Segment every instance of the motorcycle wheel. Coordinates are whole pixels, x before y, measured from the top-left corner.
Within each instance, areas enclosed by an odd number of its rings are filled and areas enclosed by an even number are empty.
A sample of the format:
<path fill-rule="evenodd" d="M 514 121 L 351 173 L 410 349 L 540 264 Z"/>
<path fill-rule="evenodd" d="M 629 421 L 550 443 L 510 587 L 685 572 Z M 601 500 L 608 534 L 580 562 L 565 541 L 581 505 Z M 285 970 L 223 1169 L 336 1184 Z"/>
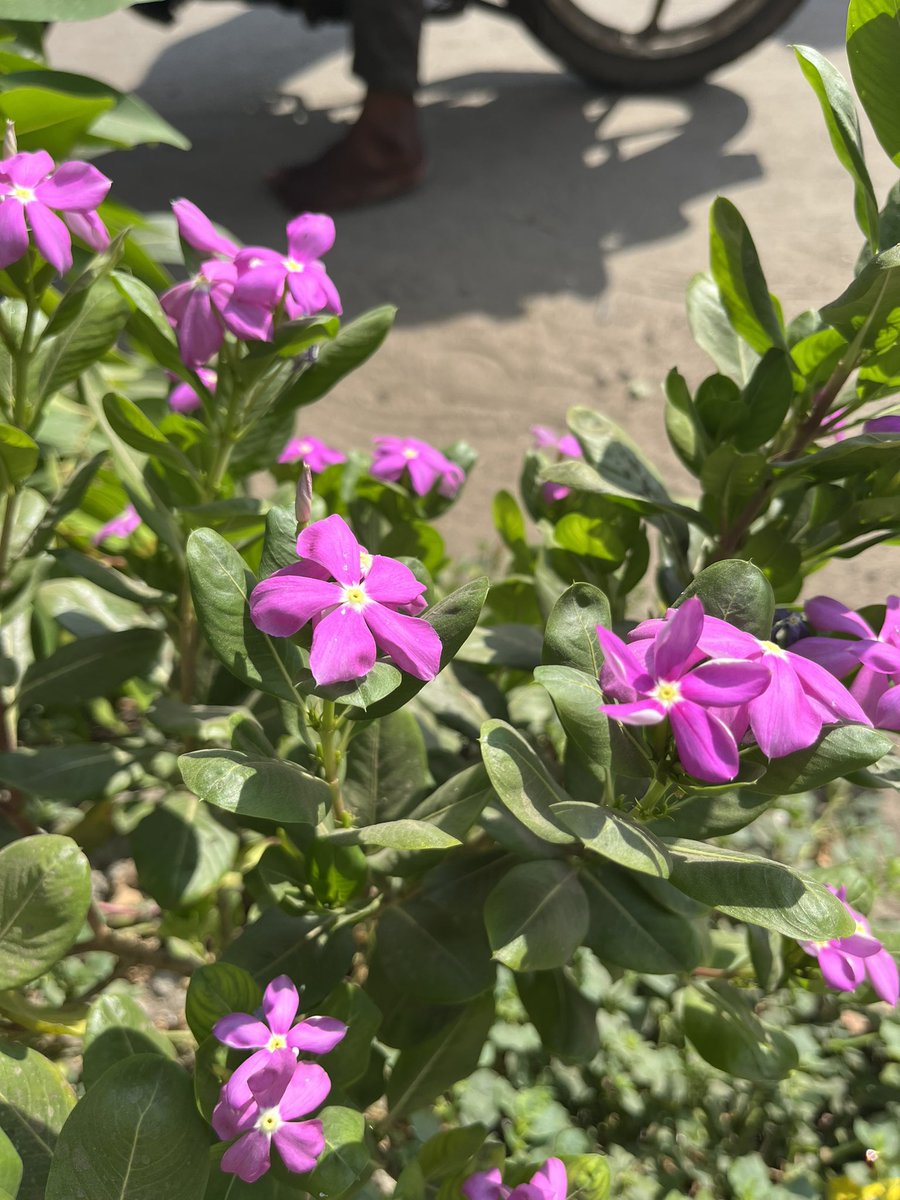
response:
<path fill-rule="evenodd" d="M 712 15 L 671 25 L 662 24 L 667 10 L 678 6 L 682 0 L 653 0 L 651 20 L 641 29 L 622 28 L 593 16 L 599 6 L 598 0 L 515 0 L 511 6 L 535 36 L 552 53 L 588 81 L 630 90 L 654 90 L 687 84 L 705 77 L 710 71 L 743 55 L 780 27 L 804 0 L 721 0 Z M 630 12 L 634 9 L 633 2 L 606 3 L 606 11 Z"/>

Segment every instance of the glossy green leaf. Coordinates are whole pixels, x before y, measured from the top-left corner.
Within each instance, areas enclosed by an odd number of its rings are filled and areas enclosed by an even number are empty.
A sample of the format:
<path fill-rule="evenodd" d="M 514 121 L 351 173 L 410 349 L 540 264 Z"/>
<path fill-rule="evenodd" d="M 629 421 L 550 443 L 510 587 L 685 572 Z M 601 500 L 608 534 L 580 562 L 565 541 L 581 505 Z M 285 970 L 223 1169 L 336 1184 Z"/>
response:
<path fill-rule="evenodd" d="M 492 784 L 502 802 L 523 825 L 544 842 L 561 845 L 572 843 L 574 839 L 553 815 L 551 805 L 569 799 L 555 782 L 536 753 L 522 735 L 503 721 L 493 720 L 483 725 L 481 741 L 482 757 Z"/>
<path fill-rule="evenodd" d="M 22 1162 L 24 1169 L 23 1179 L 16 1200 L 45 1200 L 45 1186 L 60 1130 L 75 1105 L 75 1094 L 58 1067 L 34 1049 L 9 1041 L 0 1040 L 0 1125 L 6 1132 Z"/>
<path fill-rule="evenodd" d="M 607 629 L 612 627 L 608 600 L 601 590 L 587 583 L 575 583 L 560 596 L 550 613 L 547 621 L 542 662 L 577 669 L 597 679 L 602 665 L 603 657 L 596 634 L 596 627 L 600 625 Z"/>
<path fill-rule="evenodd" d="M 162 634 L 154 629 L 135 628 L 80 639 L 62 646 L 48 657 L 32 664 L 24 675 L 19 694 L 19 706 L 43 705 L 51 708 L 76 706 L 87 700 L 112 694 L 127 680 L 136 677 L 146 677 L 157 658 L 162 642 Z"/>
<path fill-rule="evenodd" d="M 699 273 L 691 279 L 687 292 L 687 312 L 692 335 L 697 343 L 714 361 L 718 370 L 742 386 L 748 381 L 760 357 L 743 338 L 738 335 L 730 321 L 715 281 L 705 273 Z"/>
<path fill-rule="evenodd" d="M 531 671 L 541 660 L 542 635 L 535 626 L 518 623 L 506 623 L 497 625 L 476 627 L 456 655 L 456 661 L 482 665 L 504 667 L 516 670 Z"/>
<path fill-rule="evenodd" d="M 356 984 L 342 981 L 317 1008 L 317 1015 L 326 1015 L 342 1020 L 347 1027 L 347 1033 L 339 1044 L 323 1058 L 322 1063 L 336 1087 L 345 1087 L 363 1076 L 368 1066 L 372 1043 L 381 1024 L 382 1014 L 368 993 Z"/>
<path fill-rule="evenodd" d="M 704 569 L 684 591 L 678 603 L 696 595 L 701 600 L 706 614 L 717 617 L 762 640 L 768 640 L 771 636 L 775 604 L 772 588 L 762 571 L 751 563 L 736 558 L 717 562 Z"/>
<path fill-rule="evenodd" d="M 477 903 L 461 908 L 452 904 L 441 903 L 427 896 L 414 898 L 389 906 L 378 921 L 377 954 L 379 965 L 396 986 L 422 1001 L 453 1005 L 467 1002 L 493 988 L 495 969 Z"/>
<path fill-rule="evenodd" d="M 317 401 L 334 387 L 340 380 L 367 360 L 381 345 L 394 322 L 397 310 L 391 306 L 382 306 L 368 312 L 341 328 L 335 339 L 322 344 L 317 358 L 281 396 L 278 401 L 278 408 L 290 411 Z"/>
<path fill-rule="evenodd" d="M 750 232 L 736 207 L 724 197 L 718 197 L 713 203 L 710 214 L 710 248 L 711 272 L 734 330 L 756 351 L 762 353 L 771 346 L 784 346 L 784 337 L 780 321 L 773 304 Z"/>
<path fill-rule="evenodd" d="M 233 1012 L 254 1013 L 261 1003 L 262 995 L 259 985 L 247 972 L 232 964 L 224 962 L 217 962 L 199 967 L 191 976 L 185 1002 L 185 1018 L 198 1043 L 203 1042 L 211 1033 L 213 1027 L 219 1019 Z"/>
<path fill-rule="evenodd" d="M 573 783 L 578 778 L 591 781 L 582 787 L 582 791 L 591 791 L 591 796 L 583 795 L 584 799 L 602 800 L 609 785 L 612 756 L 608 720 L 605 714 L 598 711 L 598 707 L 604 700 L 597 677 L 571 667 L 550 665 L 537 668 L 533 676 L 548 692 L 567 737 L 565 756 L 566 783 L 569 790 L 573 792 Z"/>
<path fill-rule="evenodd" d="M 103 406 L 108 421 L 115 433 L 128 445 L 142 453 L 154 457 L 187 475 L 195 474 L 194 469 L 186 457 L 145 414 L 141 409 L 124 395 L 112 392 L 103 397 Z"/>
<path fill-rule="evenodd" d="M 900 305 L 900 245 L 877 254 L 855 278 L 840 296 L 820 309 L 822 318 L 850 341 L 859 336 L 863 350 L 876 346 L 879 333 L 897 319 L 893 315 Z"/>
<path fill-rule="evenodd" d="M 212 650 L 229 671 L 245 684 L 292 703 L 297 703 L 298 699 L 295 683 L 301 672 L 300 652 L 289 640 L 271 638 L 253 625 L 249 613 L 249 596 L 256 581 L 237 551 L 212 529 L 200 529 L 192 533 L 187 544 L 187 562 L 199 625 Z"/>
<path fill-rule="evenodd" d="M 74 97 L 52 89 L 32 85 L 16 87 L 0 93 L 0 118 L 15 121 L 19 151 L 35 151 L 43 147 L 56 159 L 64 158 L 83 137 L 90 127 L 113 104 L 109 98 Z"/>
<path fill-rule="evenodd" d="M 447 849 L 460 844 L 459 839 L 441 830 L 428 822 L 406 818 L 377 824 L 338 830 L 329 836 L 329 841 L 338 845 L 353 845 L 374 846 L 403 851 Z"/>
<path fill-rule="evenodd" d="M 745 995 L 724 981 L 695 984 L 685 992 L 683 1014 L 684 1032 L 704 1059 L 729 1075 L 763 1084 L 770 1084 L 783 1078 L 798 1065 L 799 1057 L 795 1044 L 785 1033 L 765 1026 L 755 1015 Z"/>
<path fill-rule="evenodd" d="M 485 906 L 484 918 L 495 959 L 517 971 L 545 970 L 565 965 L 584 938 L 588 928 L 588 904 L 574 867 L 562 862 L 547 860 L 522 864 L 509 871 L 491 893 Z"/>
<path fill-rule="evenodd" d="M 774 805 L 773 797 L 761 794 L 752 787 L 733 790 L 701 792 L 678 801 L 669 812 L 648 823 L 648 827 L 660 838 L 677 837 L 701 840 L 727 835 L 747 826 Z M 762 774 L 762 768 L 758 766 L 757 771 Z"/>
<path fill-rule="evenodd" d="M 14 1200 L 19 1190 L 23 1174 L 23 1165 L 21 1157 L 12 1141 L 0 1126 L 0 1200 L 5 1200 L 6 1196 L 10 1200 Z"/>
<path fill-rule="evenodd" d="M 255 921 L 248 922 L 222 955 L 222 961 L 234 964 L 244 969 L 263 987 L 279 974 L 286 974 L 304 985 L 304 1004 L 313 1008 L 343 979 L 350 967 L 355 948 L 352 931 L 347 925 L 331 934 L 321 914 L 314 913 L 304 917 L 291 916 L 276 908 L 265 910 Z"/>
<path fill-rule="evenodd" d="M 259 570 L 259 579 L 265 579 L 278 570 L 297 562 L 297 519 L 293 507 L 277 506 L 270 509 L 266 515 L 264 540 Z"/>
<path fill-rule="evenodd" d="M 553 805 L 552 812 L 569 831 L 573 833 L 588 850 L 623 867 L 660 878 L 668 877 L 670 870 L 669 856 L 664 845 L 645 827 L 627 816 L 596 804 L 566 801 Z"/>
<path fill-rule="evenodd" d="M 23 747 L 14 751 L 0 752 L 0 782 L 26 794 L 44 799 L 64 800 L 73 804 L 97 798 L 117 790 L 124 790 L 144 773 L 125 750 L 99 743 L 41 747 L 33 750 Z"/>
<path fill-rule="evenodd" d="M 893 743 L 885 734 L 857 724 L 826 728 L 817 741 L 805 749 L 768 762 L 765 773 L 754 786 L 756 790 L 768 796 L 794 794 L 811 790 L 875 763 L 892 749 Z M 757 760 L 764 766 L 767 762 L 760 753 L 754 753 L 751 760 Z"/>
<path fill-rule="evenodd" d="M 370 1174 L 373 1166 L 367 1140 L 365 1115 L 361 1112 L 338 1106 L 325 1106 L 317 1116 L 322 1123 L 325 1146 L 313 1172 L 296 1177 L 297 1184 L 310 1196 L 338 1197 Z"/>
<path fill-rule="evenodd" d="M 667 843 L 672 861 L 671 883 L 690 897 L 735 918 L 801 940 L 823 941 L 848 936 L 853 932 L 853 923 L 842 904 L 824 886 L 783 864 L 752 855 L 682 839 L 674 839 Z"/>
<path fill-rule="evenodd" d="M 151 1196 L 165 1196 L 167 1200 L 194 1200 L 203 1195 L 209 1169 L 209 1129 L 196 1110 L 190 1080 L 182 1069 L 158 1054 L 134 1055 L 109 1068 L 76 1107 L 60 1134 L 49 1177 L 46 1200 L 144 1200 Z"/>
<path fill-rule="evenodd" d="M 898 112 L 897 67 L 900 56 L 900 26 L 895 0 L 850 0 L 847 22 L 847 54 L 856 91 L 881 145 L 895 164 L 900 164 L 900 116 Z"/>
<path fill-rule="evenodd" d="M 428 820 L 430 824 L 459 839 L 471 828 L 487 802 L 494 793 L 483 764 L 477 763 L 453 776 L 418 804 L 410 815 L 417 820 Z"/>
<path fill-rule="evenodd" d="M 580 1065 L 591 1061 L 600 1049 L 597 1021 L 597 1005 L 581 993 L 566 970 L 559 968 L 553 970 L 516 974 L 516 983 L 518 992 L 530 1020 L 540 1035 L 543 1049 L 564 1061 Z"/>
<path fill-rule="evenodd" d="M 131 848 L 141 888 L 148 893 L 165 909 L 189 908 L 214 890 L 224 875 L 233 865 L 238 846 L 237 835 L 218 821 L 212 813 L 194 795 L 178 793 L 170 796 L 139 823 L 130 836 Z"/>
<path fill-rule="evenodd" d="M 128 309 L 118 290 L 105 278 L 95 278 L 90 285 L 68 293 L 55 312 L 45 331 L 35 360 L 40 394 L 48 398 L 74 381 L 114 345 L 128 318 Z M 0 95 L 0 109 L 9 94 Z"/>
<path fill-rule="evenodd" d="M 426 747 L 420 726 L 411 712 L 401 710 L 366 724 L 355 732 L 347 751 L 344 793 L 347 804 L 358 825 L 365 826 L 394 822 L 408 816 L 428 786 L 429 778 Z"/>
<path fill-rule="evenodd" d="M 71 838 L 50 834 L 41 834 L 13 841 L 0 849 L 0 979 L 6 988 L 17 987 L 41 975 L 57 962 L 74 944 L 81 930 L 91 899 L 90 866 L 84 855 Z"/>
<path fill-rule="evenodd" d="M 665 424 L 669 441 L 682 463 L 691 471 L 697 474 L 708 451 L 708 438 L 696 411 L 688 386 L 680 373 L 674 367 L 666 377 L 665 386 L 666 399 Z"/>
<path fill-rule="evenodd" d="M 778 348 L 772 348 L 766 352 L 755 369 L 741 396 L 744 413 L 733 436 L 734 444 L 739 451 L 745 452 L 753 450 L 767 442 L 779 432 L 789 411 L 793 397 L 793 383 L 790 358 L 786 352 Z"/>
<path fill-rule="evenodd" d="M 32 438 L 25 432 L 13 426 L 0 423 L 0 491 L 7 491 L 20 481 L 29 477 L 37 465 L 39 454 L 39 448 Z"/>
<path fill-rule="evenodd" d="M 313 776 L 296 764 L 275 759 L 255 758 L 236 751 L 204 750 L 181 755 L 178 761 L 185 784 L 203 800 L 236 815 L 262 818 L 284 824 L 315 824 L 319 821 L 319 806 L 330 802 L 330 792 L 325 781 Z"/>
<path fill-rule="evenodd" d="M 170 1059 L 176 1057 L 173 1043 L 155 1026 L 135 999 L 127 993 L 110 993 L 99 997 L 91 1005 L 87 1019 L 84 1037 L 84 1051 L 83 1082 L 88 1089 L 97 1082 L 106 1070 L 131 1055 L 154 1053 Z"/>

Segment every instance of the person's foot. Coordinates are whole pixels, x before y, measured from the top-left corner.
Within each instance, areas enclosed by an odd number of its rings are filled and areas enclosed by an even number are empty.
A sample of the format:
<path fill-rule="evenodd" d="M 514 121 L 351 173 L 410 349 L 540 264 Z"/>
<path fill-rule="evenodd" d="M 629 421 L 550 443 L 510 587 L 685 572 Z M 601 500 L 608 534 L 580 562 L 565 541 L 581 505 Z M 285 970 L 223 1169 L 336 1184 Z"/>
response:
<path fill-rule="evenodd" d="M 313 162 L 283 168 L 268 179 L 269 185 L 276 196 L 291 212 L 312 211 L 334 212 L 382 202 L 406 193 L 421 184 L 425 176 L 425 156 L 419 132 L 417 112 L 412 96 L 370 93 L 357 122 L 345 137 Z"/>

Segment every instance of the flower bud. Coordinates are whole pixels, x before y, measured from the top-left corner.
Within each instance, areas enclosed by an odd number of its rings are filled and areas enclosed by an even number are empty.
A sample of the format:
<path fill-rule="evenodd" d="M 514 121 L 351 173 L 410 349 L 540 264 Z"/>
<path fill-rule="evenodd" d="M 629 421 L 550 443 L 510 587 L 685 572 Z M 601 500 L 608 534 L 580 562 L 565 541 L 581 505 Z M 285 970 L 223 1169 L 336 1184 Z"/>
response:
<path fill-rule="evenodd" d="M 313 494 L 312 473 L 308 464 L 302 463 L 297 486 L 295 505 L 295 511 L 298 527 L 298 533 L 309 524 L 312 511 L 312 500 Z"/>
<path fill-rule="evenodd" d="M 17 141 L 14 121 L 7 119 L 5 126 L 3 142 L 2 158 L 5 159 L 12 157 L 17 153 Z"/>

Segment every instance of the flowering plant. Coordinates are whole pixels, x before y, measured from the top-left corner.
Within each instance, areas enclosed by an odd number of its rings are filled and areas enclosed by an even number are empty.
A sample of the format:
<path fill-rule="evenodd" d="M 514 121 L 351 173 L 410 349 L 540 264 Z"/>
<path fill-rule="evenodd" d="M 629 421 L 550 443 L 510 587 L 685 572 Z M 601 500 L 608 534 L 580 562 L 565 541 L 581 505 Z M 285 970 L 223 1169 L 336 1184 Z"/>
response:
<path fill-rule="evenodd" d="M 539 425 L 521 477 L 522 502 L 502 491 L 493 508 L 510 569 L 495 583 L 448 559 L 432 520 L 464 497 L 473 452 L 394 432 L 367 449 L 323 443 L 308 409 L 380 346 L 394 314 L 382 308 L 342 325 L 339 290 L 324 263 L 336 230 L 324 213 L 293 216 L 282 249 L 243 245 L 186 198 L 173 203 L 185 274 L 175 281 L 116 220 L 107 177 L 75 153 L 90 129 L 18 149 L 9 130 L 0 172 L 0 592 L 0 1192 L 25 1200 L 165 1195 L 166 1200 L 396 1194 L 399 1200 L 607 1200 L 617 1124 L 599 1119 L 606 1087 L 600 1037 L 620 983 L 645 1034 L 734 1088 L 789 1089 L 810 1046 L 771 1017 L 796 998 L 845 1007 L 877 1038 L 899 996 L 892 942 L 860 876 L 835 859 L 833 838 L 805 857 L 753 839 L 805 797 L 813 814 L 856 802 L 854 789 L 896 790 L 900 655 L 896 596 L 861 614 L 826 596 L 802 600 L 806 577 L 827 562 L 900 537 L 895 413 L 898 256 L 895 195 L 878 216 L 844 82 L 813 50 L 798 50 L 854 184 L 867 253 L 843 297 L 785 326 L 739 213 L 724 199 L 712 208 L 712 275 L 690 285 L 694 333 L 718 367 L 695 391 L 674 371 L 666 382 L 666 425 L 674 448 L 700 485 L 696 502 L 675 500 L 637 447 L 598 412 L 576 407 L 562 436 Z M 870 44 L 880 0 L 853 1 L 854 70 L 864 99 L 900 79 Z M 527 1140 L 514 1080 L 527 1055 L 547 1123 L 572 1110 L 551 1138 Z M 174 979 L 177 1012 L 163 1032 L 137 1000 Z M 730 1164 L 678 1182 L 739 1196 L 741 1172 Z M 892 156 L 900 138 L 878 102 L 872 120 Z M 490 1097 L 475 1097 L 481 1071 L 501 1080 Z M 859 1147 L 844 1139 L 840 1167 Z"/>

